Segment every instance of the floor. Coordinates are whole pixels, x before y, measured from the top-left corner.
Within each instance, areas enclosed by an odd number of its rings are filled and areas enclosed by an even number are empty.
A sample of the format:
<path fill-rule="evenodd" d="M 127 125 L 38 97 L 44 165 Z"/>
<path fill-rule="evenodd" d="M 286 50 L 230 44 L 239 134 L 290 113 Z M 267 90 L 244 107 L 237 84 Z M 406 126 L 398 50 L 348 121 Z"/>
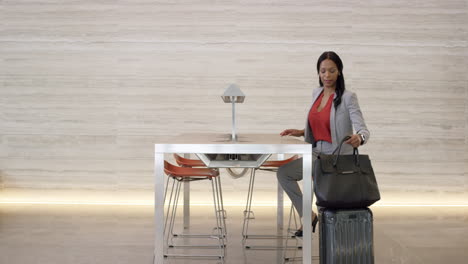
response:
<path fill-rule="evenodd" d="M 101 264 L 132 263 L 152 264 L 153 229 L 153 207 L 145 205 L 46 205 L 14 204 L 0 204 L 0 264 L 28 264 L 37 263 L 58 264 L 97 263 Z M 468 207 L 373 207 L 374 217 L 374 239 L 376 264 L 394 263 L 405 264 L 430 264 L 443 263 L 458 264 L 467 263 L 468 255 Z M 242 214 L 243 208 L 235 206 L 227 207 L 228 238 L 226 263 L 276 263 L 282 256 L 282 250 L 244 250 L 241 242 Z M 255 209 L 256 219 L 252 222 L 251 229 L 257 233 L 275 233 L 275 207 L 261 207 Z M 212 222 L 212 208 L 207 206 L 192 206 L 191 231 L 209 230 Z M 166 263 L 219 263 L 218 260 L 203 259 L 191 260 L 170 258 Z M 278 240 L 247 241 L 252 245 L 276 245 Z M 313 255 L 317 255 L 318 241 L 315 233 Z M 302 251 L 288 250 L 287 256 L 300 255 Z M 291 245 L 301 241 L 290 240 Z M 197 239 L 195 243 L 202 243 L 201 239 Z M 209 249 L 215 254 L 217 249 Z M 314 263 L 319 263 L 317 258 Z"/>

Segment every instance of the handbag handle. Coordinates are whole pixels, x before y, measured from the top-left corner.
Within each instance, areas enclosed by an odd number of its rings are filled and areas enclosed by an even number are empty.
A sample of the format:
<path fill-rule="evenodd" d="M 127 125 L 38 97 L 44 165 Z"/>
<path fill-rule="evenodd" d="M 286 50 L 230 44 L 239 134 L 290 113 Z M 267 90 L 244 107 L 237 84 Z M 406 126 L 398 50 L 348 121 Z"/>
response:
<path fill-rule="evenodd" d="M 339 157 L 341 152 L 341 148 L 345 141 L 351 138 L 351 136 L 345 136 L 341 141 L 339 145 L 332 153 L 332 155 L 336 155 L 335 154 L 338 149 L 338 152 L 333 163 L 333 167 L 337 167 Z M 353 155 L 355 159 L 355 163 L 358 167 L 360 166 L 359 159 L 359 152 L 358 148 L 353 148 Z"/>

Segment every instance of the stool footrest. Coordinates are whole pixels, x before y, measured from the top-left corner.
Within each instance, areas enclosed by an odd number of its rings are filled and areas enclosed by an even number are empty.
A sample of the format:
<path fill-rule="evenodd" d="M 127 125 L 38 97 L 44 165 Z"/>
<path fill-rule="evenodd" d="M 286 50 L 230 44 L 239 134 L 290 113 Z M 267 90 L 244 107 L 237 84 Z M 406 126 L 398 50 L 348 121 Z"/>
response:
<path fill-rule="evenodd" d="M 224 256 L 220 255 L 197 255 L 179 254 L 165 254 L 164 257 L 167 258 L 195 258 L 213 258 L 224 259 Z"/>
<path fill-rule="evenodd" d="M 293 235 L 243 235 L 244 239 L 282 239 L 291 238 L 295 238 L 295 236 Z"/>
<path fill-rule="evenodd" d="M 182 237 L 193 238 L 220 238 L 220 237 L 224 238 L 226 237 L 223 233 L 221 236 L 217 235 L 209 234 L 173 234 L 173 237 L 179 237 L 184 238 Z"/>
<path fill-rule="evenodd" d="M 250 246 L 246 245 L 245 248 L 245 249 L 256 250 L 276 250 L 280 249 L 287 250 L 295 250 L 302 249 L 302 246 L 266 246 Z"/>
<path fill-rule="evenodd" d="M 227 246 L 225 245 L 168 245 L 169 248 L 219 248 L 224 248 Z"/>
<path fill-rule="evenodd" d="M 244 220 L 247 219 L 255 219 L 255 215 L 253 211 L 247 211 L 245 210 L 243 211 L 244 215 Z"/>
<path fill-rule="evenodd" d="M 291 262 L 289 261 L 293 262 L 295 261 L 302 260 L 302 257 L 293 257 L 291 258 L 284 258 L 285 262 Z M 312 256 L 312 260 L 320 260 L 319 256 Z"/>

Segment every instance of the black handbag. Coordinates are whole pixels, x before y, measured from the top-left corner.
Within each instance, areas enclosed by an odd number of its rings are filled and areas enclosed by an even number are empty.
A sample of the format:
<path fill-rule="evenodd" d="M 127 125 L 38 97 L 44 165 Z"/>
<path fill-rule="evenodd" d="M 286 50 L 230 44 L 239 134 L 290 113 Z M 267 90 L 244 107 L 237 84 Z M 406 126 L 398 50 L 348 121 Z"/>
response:
<path fill-rule="evenodd" d="M 317 200 L 316 202 L 317 206 L 340 209 L 351 208 L 365 208 L 380 200 L 380 194 L 372 166 L 368 155 L 359 155 L 358 149 L 354 148 L 352 155 L 341 155 L 340 153 L 342 144 L 351 137 L 347 136 L 342 140 L 337 148 L 333 151 L 332 155 L 326 155 L 320 154 L 314 164 L 313 170 L 314 180 L 314 189 Z"/>

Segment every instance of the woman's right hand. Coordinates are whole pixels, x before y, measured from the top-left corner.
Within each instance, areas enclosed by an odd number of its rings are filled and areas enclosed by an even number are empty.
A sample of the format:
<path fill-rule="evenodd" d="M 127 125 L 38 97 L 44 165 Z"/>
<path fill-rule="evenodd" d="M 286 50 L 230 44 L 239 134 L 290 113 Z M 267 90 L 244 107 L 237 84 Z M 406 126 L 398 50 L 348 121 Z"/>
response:
<path fill-rule="evenodd" d="M 299 137 L 304 135 L 304 130 L 292 129 L 287 129 L 283 131 L 280 134 L 280 136 L 292 136 Z"/>

